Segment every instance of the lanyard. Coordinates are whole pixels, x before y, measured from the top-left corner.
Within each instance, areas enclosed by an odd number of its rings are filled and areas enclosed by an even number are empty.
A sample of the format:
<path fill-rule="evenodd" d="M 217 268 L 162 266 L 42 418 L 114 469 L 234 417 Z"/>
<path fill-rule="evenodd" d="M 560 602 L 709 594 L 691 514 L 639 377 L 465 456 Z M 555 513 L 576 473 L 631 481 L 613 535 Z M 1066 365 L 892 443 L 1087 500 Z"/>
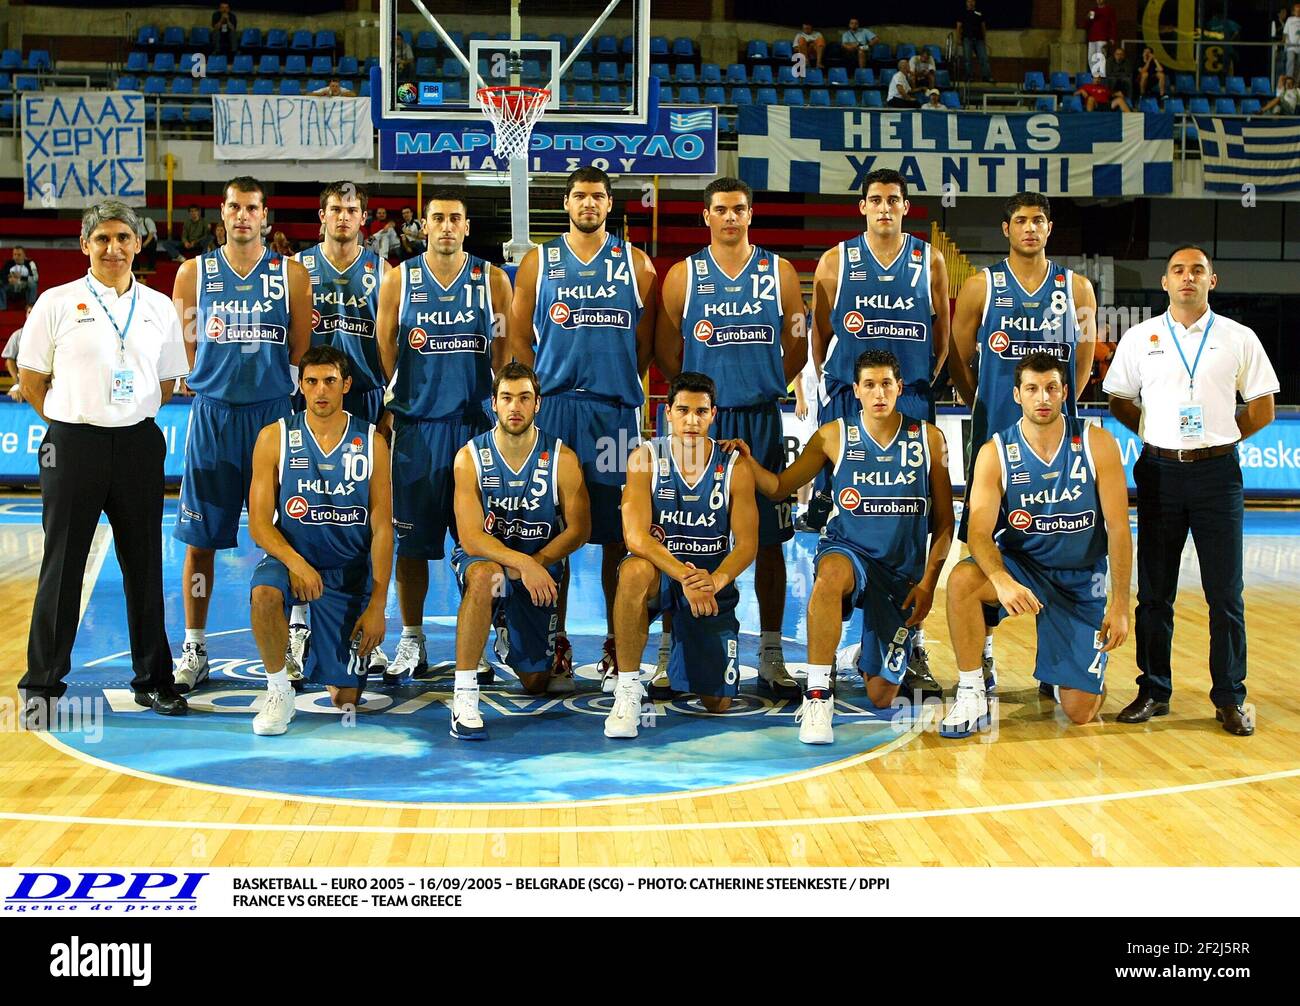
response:
<path fill-rule="evenodd" d="M 1166 313 L 1165 320 L 1169 333 L 1189 378 L 1189 394 L 1194 394 L 1194 379 L 1196 370 L 1215 318 L 1212 312 L 1203 333 L 1198 350 L 1191 366 L 1189 367 L 1184 353 L 1174 332 L 1168 313 Z"/>
<path fill-rule="evenodd" d="M 138 296 L 138 289 L 133 281 L 133 293 L 125 327 L 119 328 L 113 316 L 92 284 L 87 279 L 87 286 L 90 291 L 106 315 L 119 339 L 119 363 L 125 360 L 126 339 L 132 322 Z"/>

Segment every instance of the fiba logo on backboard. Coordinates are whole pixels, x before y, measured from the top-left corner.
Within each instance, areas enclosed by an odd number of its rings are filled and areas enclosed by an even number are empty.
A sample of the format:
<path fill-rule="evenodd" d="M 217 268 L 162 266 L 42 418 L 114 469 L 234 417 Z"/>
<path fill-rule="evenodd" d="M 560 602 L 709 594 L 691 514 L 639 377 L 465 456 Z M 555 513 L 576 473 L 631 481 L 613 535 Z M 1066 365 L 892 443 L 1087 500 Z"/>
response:
<path fill-rule="evenodd" d="M 1033 522 L 1033 516 L 1026 510 L 1022 509 L 1018 509 L 1011 512 L 1008 516 L 1008 522 L 1011 527 L 1019 531 L 1023 531 L 1029 528 Z"/>
<path fill-rule="evenodd" d="M 550 308 L 549 313 L 550 320 L 559 325 L 563 325 L 569 320 L 570 314 L 570 310 L 567 305 L 562 302 L 557 302 Z"/>
<path fill-rule="evenodd" d="M 707 342 L 713 334 L 713 324 L 707 320 L 700 320 L 695 326 L 693 332 L 694 336 L 698 341 Z"/>
<path fill-rule="evenodd" d="M 852 311 L 846 314 L 844 321 L 844 326 L 847 332 L 855 335 L 862 330 L 865 325 L 865 318 L 859 311 Z"/>
<path fill-rule="evenodd" d="M 407 338 L 412 349 L 418 350 L 424 347 L 428 340 L 427 334 L 421 327 L 412 328 Z"/>
<path fill-rule="evenodd" d="M 999 354 L 1003 353 L 1010 347 L 1010 338 L 1006 332 L 1000 330 L 994 332 L 989 339 L 989 346 L 992 351 Z"/>
<path fill-rule="evenodd" d="M 285 511 L 288 516 L 295 519 L 300 519 L 307 515 L 309 509 L 309 505 L 305 498 L 301 496 L 293 496 L 285 503 Z"/>

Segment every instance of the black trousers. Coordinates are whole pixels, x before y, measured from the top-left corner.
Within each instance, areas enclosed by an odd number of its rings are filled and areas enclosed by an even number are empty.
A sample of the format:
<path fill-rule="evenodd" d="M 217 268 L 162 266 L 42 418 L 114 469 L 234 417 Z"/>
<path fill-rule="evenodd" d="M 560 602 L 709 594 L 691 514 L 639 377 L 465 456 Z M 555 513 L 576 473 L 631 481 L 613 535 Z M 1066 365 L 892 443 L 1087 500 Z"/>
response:
<path fill-rule="evenodd" d="M 1202 586 L 1209 611 L 1211 701 L 1217 706 L 1238 705 L 1246 698 L 1247 648 L 1243 594 L 1243 497 L 1241 469 L 1236 453 L 1189 463 L 1160 459 L 1144 452 L 1135 463 L 1138 525 L 1138 596 L 1135 631 L 1140 690 L 1158 701 L 1168 701 L 1172 691 L 1171 653 L 1174 623 L 1173 609 L 1183 548 L 1190 530 L 1199 560 Z"/>
<path fill-rule="evenodd" d="M 162 579 L 162 533 L 164 437 L 152 418 L 130 427 L 108 428 L 51 421 L 39 455 L 45 541 L 42 564 L 29 633 L 27 672 L 18 685 L 27 697 L 63 695 L 80 616 L 83 576 L 100 513 L 106 514 L 112 528 L 117 559 L 122 570 L 133 671 L 132 689 L 139 692 L 172 688 L 174 667 L 165 630 Z"/>

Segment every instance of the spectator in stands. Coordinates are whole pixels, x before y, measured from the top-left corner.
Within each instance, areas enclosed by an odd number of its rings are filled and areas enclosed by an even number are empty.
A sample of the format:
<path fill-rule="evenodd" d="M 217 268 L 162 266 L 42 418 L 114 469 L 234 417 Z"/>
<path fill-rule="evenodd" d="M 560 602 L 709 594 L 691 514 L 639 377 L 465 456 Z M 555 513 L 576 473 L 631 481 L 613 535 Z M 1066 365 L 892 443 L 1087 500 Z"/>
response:
<path fill-rule="evenodd" d="M 15 245 L 11 259 L 5 269 L 6 277 L 6 304 L 11 308 L 33 304 L 37 298 L 38 274 L 36 263 L 28 258 L 23 247 Z"/>
<path fill-rule="evenodd" d="M 913 83 L 917 87 L 933 88 L 936 83 L 936 73 L 937 69 L 933 56 L 927 48 L 921 48 L 909 59 L 909 74 Z"/>
<path fill-rule="evenodd" d="M 401 244 L 395 221 L 389 219 L 385 208 L 381 207 L 375 210 L 375 217 L 372 227 L 368 247 L 378 255 L 386 260 L 400 253 L 401 249 Z"/>
<path fill-rule="evenodd" d="M 159 242 L 159 249 L 170 256 L 174 262 L 182 262 L 186 259 L 203 253 L 212 247 L 210 231 L 203 219 L 200 207 L 191 204 L 188 208 L 189 219 L 184 223 L 180 240 L 168 239 Z"/>
<path fill-rule="evenodd" d="M 1300 70 L 1300 2 L 1292 6 L 1290 15 L 1285 21 L 1282 29 L 1286 62 L 1285 67 L 1286 74 L 1294 78 Z"/>
<path fill-rule="evenodd" d="M 1094 77 L 1106 76 L 1105 60 L 1109 48 L 1113 48 L 1117 41 L 1118 29 L 1115 9 L 1109 6 L 1106 0 L 1094 0 L 1094 6 L 1088 13 L 1087 44 L 1087 64 Z M 1100 72 L 1095 68 L 1098 55 L 1101 60 Z"/>
<path fill-rule="evenodd" d="M 156 224 L 152 218 L 142 212 L 139 216 L 140 226 L 141 250 L 136 257 L 136 265 L 137 269 L 153 271 L 155 267 L 158 248 L 158 236 Z"/>
<path fill-rule="evenodd" d="M 956 25 L 956 37 L 962 47 L 966 71 L 966 79 L 974 80 L 975 59 L 978 57 L 981 75 L 986 82 L 993 83 L 989 62 L 987 43 L 987 28 L 983 14 L 975 9 L 976 0 L 965 0 L 965 9 Z"/>
<path fill-rule="evenodd" d="M 922 110 L 942 112 L 949 112 L 953 110 L 950 107 L 942 103 L 940 91 L 936 88 L 931 88 L 926 91 L 927 100 L 921 107 Z"/>
<path fill-rule="evenodd" d="M 330 78 L 326 87 L 311 92 L 312 96 L 323 97 L 343 97 L 352 98 L 357 96 L 355 92 L 342 87 L 340 79 L 335 77 Z"/>
<path fill-rule="evenodd" d="M 1296 88 L 1294 77 L 1285 74 L 1279 81 L 1277 95 L 1262 107 L 1261 111 L 1266 113 L 1293 116 L 1297 114 L 1297 108 L 1300 101 L 1300 89 Z"/>
<path fill-rule="evenodd" d="M 1206 38 L 1230 43 L 1240 38 L 1241 32 L 1240 24 L 1229 18 L 1225 7 L 1219 5 L 1213 15 L 1206 21 L 1202 35 Z M 1237 57 L 1237 50 L 1229 44 L 1225 44 L 1222 49 L 1222 61 L 1228 73 L 1232 73 Z"/>
<path fill-rule="evenodd" d="M 897 69 L 890 82 L 886 104 L 890 107 L 901 108 L 918 108 L 920 103 L 914 96 L 914 92 L 919 89 L 914 86 L 909 74 L 909 62 L 905 60 L 898 60 Z"/>
<path fill-rule="evenodd" d="M 1152 48 L 1148 46 L 1143 49 L 1142 62 L 1137 71 L 1136 96 L 1140 98 L 1152 94 L 1158 94 L 1159 98 L 1164 98 L 1166 94 L 1166 75 L 1163 67 L 1156 58 Z"/>
<path fill-rule="evenodd" d="M 227 241 L 227 236 L 225 228 L 223 224 L 218 222 L 213 229 L 210 239 L 212 248 L 223 247 Z"/>
<path fill-rule="evenodd" d="M 213 50 L 217 53 L 223 53 L 229 56 L 233 55 L 237 41 L 237 16 L 231 12 L 230 4 L 224 2 L 219 4 L 217 11 L 212 14 L 211 25 L 213 36 Z"/>
<path fill-rule="evenodd" d="M 1106 76 L 1106 81 L 1112 93 L 1128 95 L 1132 90 L 1133 69 L 1123 46 L 1118 46 L 1111 53 L 1108 63 L 1108 72 Z"/>
<path fill-rule="evenodd" d="M 821 32 L 814 29 L 811 23 L 804 23 L 800 32 L 794 37 L 793 44 L 796 51 L 804 55 L 807 60 L 818 68 L 824 68 L 823 59 L 826 42 Z"/>
<path fill-rule="evenodd" d="M 21 389 L 19 372 L 17 360 L 23 328 L 19 327 L 12 333 L 3 350 L 3 359 L 6 370 L 13 382 L 8 392 L 10 399 L 16 402 L 23 402 L 25 399 Z M 26 308 L 27 316 L 31 313 L 32 305 L 28 304 Z"/>
<path fill-rule="evenodd" d="M 1075 94 L 1083 99 L 1086 111 L 1105 110 L 1116 110 L 1124 112 L 1132 111 L 1123 93 L 1114 94 L 1109 86 L 1102 80 L 1096 80 L 1092 83 L 1084 85 L 1076 90 Z"/>
<path fill-rule="evenodd" d="M 424 253 L 427 246 L 424 237 L 423 221 L 417 218 L 410 207 L 403 207 L 401 211 L 402 221 L 400 232 L 400 241 L 404 259 Z"/>
<path fill-rule="evenodd" d="M 411 46 L 404 36 L 399 33 L 394 36 L 394 57 L 399 80 L 406 80 L 413 79 L 412 72 L 415 57 Z"/>
<path fill-rule="evenodd" d="M 869 29 L 861 26 L 858 18 L 850 18 L 847 30 L 842 33 L 841 47 L 846 59 L 850 61 L 856 58 L 858 68 L 865 68 L 871 46 L 876 42 L 878 36 Z"/>
<path fill-rule="evenodd" d="M 296 254 L 296 250 L 293 244 L 287 237 L 284 231 L 275 231 L 270 247 L 273 251 L 285 257 L 291 257 Z"/>

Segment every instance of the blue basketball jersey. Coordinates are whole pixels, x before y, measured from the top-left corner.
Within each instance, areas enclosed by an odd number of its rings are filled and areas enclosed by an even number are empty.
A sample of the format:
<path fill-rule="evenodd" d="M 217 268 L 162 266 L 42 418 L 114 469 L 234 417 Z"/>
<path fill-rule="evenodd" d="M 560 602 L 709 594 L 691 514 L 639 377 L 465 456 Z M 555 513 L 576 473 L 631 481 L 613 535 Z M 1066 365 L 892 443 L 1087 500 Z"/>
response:
<path fill-rule="evenodd" d="M 290 369 L 288 338 L 290 317 L 285 260 L 277 253 L 267 248 L 256 266 L 243 277 L 228 264 L 223 247 L 196 259 L 197 308 L 195 364 L 186 382 L 193 392 L 230 404 L 248 404 L 289 396 L 294 390 Z"/>
<path fill-rule="evenodd" d="M 327 454 L 321 450 L 307 423 L 308 413 L 299 412 L 279 421 L 280 435 L 279 495 L 276 524 L 290 545 L 317 570 L 342 568 L 368 557 L 371 540 L 370 517 L 370 477 L 373 466 L 373 425 L 348 414 L 348 426 L 338 445 Z"/>
<path fill-rule="evenodd" d="M 913 235 L 905 234 L 901 251 L 891 263 L 883 264 L 876 259 L 864 233 L 841 243 L 836 293 L 831 312 L 832 335 L 823 370 L 828 392 L 857 382 L 854 367 L 858 356 L 867 349 L 889 350 L 899 359 L 904 391 L 928 396 L 934 365 L 932 318 L 934 312 L 930 292 L 930 246 Z"/>
<path fill-rule="evenodd" d="M 840 455 L 833 468 L 832 483 L 833 507 L 825 531 L 826 540 L 847 544 L 917 582 L 924 571 L 929 530 L 930 494 L 929 476 L 930 458 L 926 423 L 901 415 L 897 432 L 886 444 L 877 443 L 870 435 L 860 413 L 856 417 L 836 420 L 840 433 Z"/>
<path fill-rule="evenodd" d="M 572 252 L 564 234 L 539 247 L 536 297 L 533 324 L 536 349 L 535 365 L 543 397 L 574 390 L 617 401 L 629 408 L 640 408 L 645 401 L 638 368 L 636 330 L 643 308 L 633 268 L 631 248 L 609 234 L 597 255 L 586 263 Z"/>
<path fill-rule="evenodd" d="M 448 288 L 440 285 L 422 254 L 401 263 L 402 285 L 397 335 L 397 362 L 389 410 L 399 417 L 414 420 L 446 419 L 481 412 L 492 391 L 491 348 L 493 317 L 489 263 L 468 254 L 461 272 Z"/>
<path fill-rule="evenodd" d="M 738 455 L 725 453 L 714 440 L 708 463 L 694 486 L 687 482 L 670 450 L 670 437 L 659 437 L 646 442 L 652 454 L 652 518 L 651 535 L 665 546 L 676 559 L 713 572 L 726 557 L 731 547 L 730 510 L 732 474 Z"/>
<path fill-rule="evenodd" d="M 519 470 L 512 469 L 498 449 L 494 430 L 488 430 L 470 441 L 479 482 L 480 498 L 485 513 L 484 530 L 507 547 L 532 556 L 558 535 L 565 527 L 559 511 L 557 471 L 561 445 L 560 440 L 548 437 L 535 427 L 536 439 L 532 450 Z"/>
<path fill-rule="evenodd" d="M 350 360 L 353 392 L 366 392 L 385 386 L 375 334 L 375 325 L 383 263 L 376 252 L 363 248 L 350 265 L 342 271 L 335 268 L 326 255 L 323 243 L 299 253 L 298 258 L 309 273 L 313 298 L 313 326 L 311 345 L 331 345 L 343 352 Z"/>
<path fill-rule="evenodd" d="M 1092 567 L 1107 556 L 1107 537 L 1096 487 L 1096 476 L 1084 419 L 1065 417 L 1065 433 L 1052 458 L 1045 462 L 1026 443 L 1018 421 L 993 437 L 999 456 L 1004 493 L 996 536 L 1001 550 L 1019 553 L 1050 569 L 1080 569 Z"/>
<path fill-rule="evenodd" d="M 707 374 L 716 383 L 718 407 L 745 407 L 772 402 L 785 394 L 781 339 L 784 319 L 778 257 L 755 246 L 748 261 L 735 278 L 727 275 L 716 263 L 709 247 L 687 260 L 687 278 L 681 329 L 684 337 L 683 370 Z"/>
<path fill-rule="evenodd" d="M 992 434 L 1017 422 L 1023 413 L 1013 396 L 1015 366 L 1025 355 L 1043 350 L 1064 360 L 1066 385 L 1064 408 L 1066 416 L 1077 415 L 1074 386 L 1074 357 L 1079 334 L 1073 290 L 1073 272 L 1050 261 L 1042 285 L 1033 293 L 1025 291 L 1011 271 L 1009 263 L 1005 260 L 985 270 L 986 292 L 984 313 L 977 336 L 978 362 L 977 393 L 973 413 L 977 449 Z"/>

